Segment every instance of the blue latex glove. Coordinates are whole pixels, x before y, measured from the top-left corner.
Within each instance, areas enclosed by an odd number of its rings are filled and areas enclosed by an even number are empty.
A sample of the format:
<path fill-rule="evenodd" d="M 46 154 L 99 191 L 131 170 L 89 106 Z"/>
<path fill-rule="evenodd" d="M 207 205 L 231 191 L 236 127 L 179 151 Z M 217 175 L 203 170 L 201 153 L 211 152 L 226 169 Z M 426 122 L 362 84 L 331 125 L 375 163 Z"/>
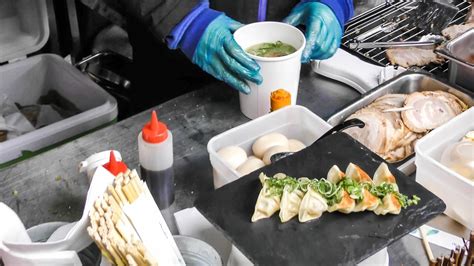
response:
<path fill-rule="evenodd" d="M 343 32 L 340 23 L 331 8 L 324 4 L 317 2 L 306 2 L 297 5 L 283 21 L 294 26 L 301 25 L 306 25 L 306 30 L 305 34 L 306 40 L 306 46 L 302 55 L 302 62 L 306 63 L 311 59 L 326 59 L 332 56 L 340 45 Z"/>
<path fill-rule="evenodd" d="M 263 80 L 259 72 L 260 68 L 258 64 L 246 54 L 244 50 L 237 44 L 232 35 L 242 24 L 222 14 L 217 17 L 209 24 L 198 42 L 196 49 L 192 58 L 192 62 L 201 67 L 202 69 L 216 78 L 227 83 L 241 92 L 246 94 L 250 93 L 250 89 L 245 80 L 251 81 L 257 84 L 261 84 Z"/>

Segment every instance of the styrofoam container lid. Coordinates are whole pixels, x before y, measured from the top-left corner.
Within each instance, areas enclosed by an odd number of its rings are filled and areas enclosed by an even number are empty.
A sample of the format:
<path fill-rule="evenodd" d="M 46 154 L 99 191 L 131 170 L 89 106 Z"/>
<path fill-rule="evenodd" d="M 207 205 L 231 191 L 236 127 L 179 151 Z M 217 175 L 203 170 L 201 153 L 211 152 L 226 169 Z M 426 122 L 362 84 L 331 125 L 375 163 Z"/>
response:
<path fill-rule="evenodd" d="M 49 37 L 49 29 L 47 8 L 45 0 L 37 0 L 33 1 L 27 0 L 0 0 L 0 63 L 14 59 L 23 57 L 39 50 L 45 45 Z"/>

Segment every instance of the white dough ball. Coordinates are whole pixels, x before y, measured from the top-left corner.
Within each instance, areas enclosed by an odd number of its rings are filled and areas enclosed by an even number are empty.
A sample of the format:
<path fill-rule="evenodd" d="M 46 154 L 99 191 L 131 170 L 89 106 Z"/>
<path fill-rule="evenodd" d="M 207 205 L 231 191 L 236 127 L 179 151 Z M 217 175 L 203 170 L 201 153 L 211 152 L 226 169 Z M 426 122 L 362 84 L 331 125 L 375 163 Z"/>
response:
<path fill-rule="evenodd" d="M 247 155 L 245 151 L 241 148 L 237 146 L 229 146 L 221 149 L 217 152 L 217 153 L 223 161 L 227 163 L 232 169 L 236 169 L 238 167 L 247 160 Z"/>
<path fill-rule="evenodd" d="M 263 162 L 267 165 L 271 164 L 271 156 L 273 156 L 275 154 L 285 152 L 290 152 L 288 146 L 274 146 L 272 147 L 266 151 L 263 157 Z"/>
<path fill-rule="evenodd" d="M 237 168 L 237 172 L 243 176 L 244 176 L 256 170 L 265 166 L 264 162 L 256 157 L 254 156 L 250 156 L 246 161 Z"/>
<path fill-rule="evenodd" d="M 289 139 L 288 142 L 289 150 L 292 152 L 297 152 L 307 147 L 306 146 L 306 145 L 300 141 L 295 139 Z"/>
<path fill-rule="evenodd" d="M 252 147 L 253 152 L 256 157 L 261 158 L 262 158 L 265 152 L 270 148 L 274 146 L 284 146 L 288 147 L 288 140 L 283 134 L 277 133 L 270 133 L 259 138 L 255 141 Z"/>

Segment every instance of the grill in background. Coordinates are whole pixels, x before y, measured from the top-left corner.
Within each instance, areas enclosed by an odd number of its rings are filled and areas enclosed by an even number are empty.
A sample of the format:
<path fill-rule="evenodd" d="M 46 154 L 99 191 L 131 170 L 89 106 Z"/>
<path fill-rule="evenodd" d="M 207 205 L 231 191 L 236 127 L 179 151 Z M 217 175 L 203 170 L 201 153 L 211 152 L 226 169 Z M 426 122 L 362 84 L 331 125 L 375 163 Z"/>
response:
<path fill-rule="evenodd" d="M 418 41 L 422 36 L 430 33 L 414 26 L 409 23 L 410 16 L 414 14 L 415 9 L 409 9 L 417 6 L 417 1 L 393 1 L 389 3 L 382 4 L 353 18 L 346 26 L 346 30 L 342 40 L 342 44 L 346 50 L 351 50 L 347 45 L 358 36 L 386 22 L 395 21 L 399 23 L 398 27 L 389 33 L 379 32 L 365 39 L 364 42 L 408 41 Z M 362 56 L 379 65 L 385 66 L 389 64 L 385 54 L 386 48 L 374 48 L 372 49 L 358 49 L 352 50 Z M 450 24 L 462 24 L 471 5 L 469 1 L 455 0 L 451 2 L 460 9 Z M 448 69 L 448 61 L 440 65 L 430 64 L 420 68 L 439 77 L 447 77 Z"/>

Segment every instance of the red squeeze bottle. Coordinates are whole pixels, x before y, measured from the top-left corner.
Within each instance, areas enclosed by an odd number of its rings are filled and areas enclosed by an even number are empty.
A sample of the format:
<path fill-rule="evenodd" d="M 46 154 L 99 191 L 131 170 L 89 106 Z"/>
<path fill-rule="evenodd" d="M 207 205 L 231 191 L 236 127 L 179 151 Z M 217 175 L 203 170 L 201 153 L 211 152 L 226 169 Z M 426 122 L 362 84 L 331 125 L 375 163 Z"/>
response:
<path fill-rule="evenodd" d="M 110 152 L 109 162 L 103 165 L 103 167 L 113 174 L 115 176 L 116 176 L 120 173 L 124 173 L 126 172 L 128 168 L 126 164 L 125 163 L 121 161 L 117 161 L 116 159 L 113 151 Z"/>
<path fill-rule="evenodd" d="M 144 126 L 138 137 L 138 144 L 139 158 L 141 177 L 145 180 L 156 203 L 160 209 L 168 208 L 174 201 L 174 183 L 173 160 L 173 144 L 172 135 L 165 124 L 159 121 L 155 111 L 152 111 L 151 120 Z"/>

